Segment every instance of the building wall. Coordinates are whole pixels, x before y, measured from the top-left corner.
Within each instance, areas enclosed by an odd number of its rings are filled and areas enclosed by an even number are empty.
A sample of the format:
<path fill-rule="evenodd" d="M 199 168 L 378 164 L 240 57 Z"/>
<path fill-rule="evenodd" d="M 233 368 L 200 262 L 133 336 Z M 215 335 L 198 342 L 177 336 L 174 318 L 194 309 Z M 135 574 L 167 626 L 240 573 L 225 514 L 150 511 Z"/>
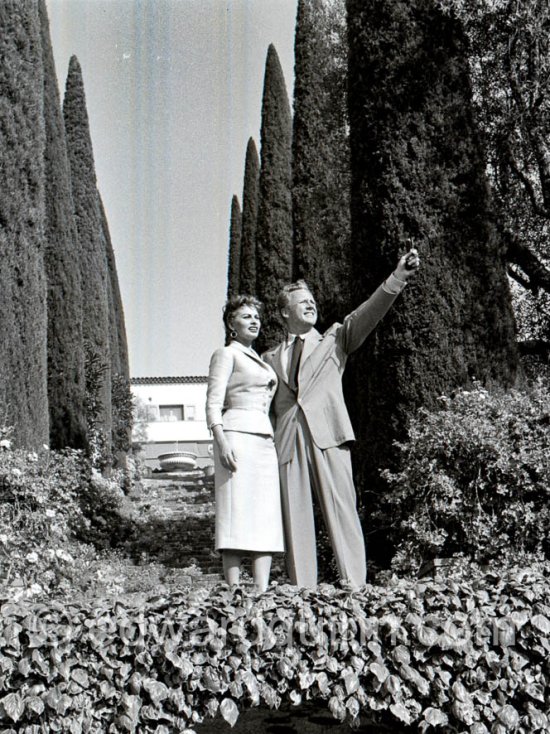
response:
<path fill-rule="evenodd" d="M 212 437 L 207 427 L 205 409 L 207 382 L 207 377 L 176 378 L 139 378 L 131 381 L 132 393 L 138 397 L 146 408 L 149 419 L 146 424 L 147 441 L 144 445 L 144 457 L 151 468 L 159 468 L 157 458 L 160 454 L 176 451 L 191 451 L 197 455 L 197 466 L 202 467 L 212 464 Z"/>

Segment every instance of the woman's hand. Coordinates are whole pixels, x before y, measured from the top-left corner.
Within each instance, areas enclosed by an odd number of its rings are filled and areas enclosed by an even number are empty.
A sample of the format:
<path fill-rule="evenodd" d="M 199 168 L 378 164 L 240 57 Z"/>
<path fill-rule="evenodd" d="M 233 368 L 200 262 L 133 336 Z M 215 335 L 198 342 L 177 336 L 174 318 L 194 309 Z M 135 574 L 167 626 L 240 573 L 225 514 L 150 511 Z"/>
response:
<path fill-rule="evenodd" d="M 216 442 L 220 459 L 222 466 L 230 471 L 237 471 L 237 460 L 235 454 L 231 448 L 224 434 L 222 424 L 217 424 L 212 427 L 213 438 Z"/>
<path fill-rule="evenodd" d="M 222 466 L 232 472 L 237 471 L 237 460 L 234 452 L 224 438 L 223 442 L 218 443 L 219 455 Z"/>

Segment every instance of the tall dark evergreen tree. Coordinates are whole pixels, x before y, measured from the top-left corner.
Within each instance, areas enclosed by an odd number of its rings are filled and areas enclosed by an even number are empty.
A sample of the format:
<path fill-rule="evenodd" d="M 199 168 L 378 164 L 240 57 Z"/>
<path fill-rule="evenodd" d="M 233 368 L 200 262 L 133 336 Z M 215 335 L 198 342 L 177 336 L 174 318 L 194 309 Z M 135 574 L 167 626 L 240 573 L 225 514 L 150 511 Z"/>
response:
<path fill-rule="evenodd" d="M 246 151 L 244 177 L 241 246 L 240 275 L 240 288 L 243 293 L 256 294 L 256 236 L 258 209 L 260 162 L 254 140 L 251 136 L 248 142 Z"/>
<path fill-rule="evenodd" d="M 298 7 L 295 48 L 295 77 L 294 96 L 292 201 L 294 229 L 294 277 L 310 281 L 318 302 L 321 328 L 343 318 L 350 303 L 350 179 L 349 130 L 347 110 L 347 34 L 344 0 L 300 0 Z"/>
<path fill-rule="evenodd" d="M 240 271 L 241 249 L 241 240 L 242 218 L 238 197 L 235 194 L 232 198 L 230 220 L 228 271 L 228 285 L 227 294 L 228 298 L 232 297 L 240 292 Z"/>
<path fill-rule="evenodd" d="M 111 441 L 115 466 L 123 468 L 127 466 L 126 457 L 131 445 L 131 416 L 133 412 L 130 382 L 128 349 L 123 306 L 117 272 L 115 256 L 104 206 L 101 197 L 98 192 L 102 229 L 102 233 L 107 261 L 109 280 L 108 294 L 109 316 L 110 365 L 111 381 L 111 404 L 112 426 Z"/>
<path fill-rule="evenodd" d="M 46 137 L 45 166 L 46 189 L 45 264 L 48 286 L 47 310 L 48 314 L 48 382 L 50 446 L 55 449 L 66 447 L 80 448 L 86 445 L 86 425 L 84 413 L 84 394 L 85 386 L 82 321 L 82 298 L 78 243 L 65 138 L 65 132 L 49 31 L 49 24 L 44 0 L 39 3 L 44 70 L 44 112 Z"/>
<path fill-rule="evenodd" d="M 83 302 L 83 333 L 84 339 L 98 359 L 98 364 L 105 366 L 98 397 L 101 408 L 100 424 L 106 437 L 111 436 L 111 363 L 109 305 L 108 295 L 110 283 L 97 186 L 93 153 L 81 70 L 77 59 L 73 56 L 70 61 L 63 107 L 75 213 L 79 244 L 79 257 L 81 266 Z"/>
<path fill-rule="evenodd" d="M 263 349 L 282 337 L 283 331 L 276 308 L 277 295 L 282 285 L 290 280 L 292 275 L 292 225 L 291 176 L 292 121 L 285 82 L 279 59 L 274 46 L 270 45 L 267 53 L 262 106 L 261 137 L 261 161 L 259 191 L 258 219 L 256 237 L 256 272 L 257 294 L 266 306 L 261 334 L 258 340 L 258 348 Z"/>
<path fill-rule="evenodd" d="M 423 263 L 417 282 L 409 286 L 356 360 L 354 399 L 360 432 L 357 461 L 363 487 L 375 488 L 378 468 L 391 465 L 392 441 L 403 433 L 408 412 L 418 406 L 435 406 L 438 397 L 477 378 L 482 383 L 510 386 L 516 378 L 517 362 L 514 320 L 503 258 L 503 246 L 496 231 L 486 178 L 483 152 L 474 123 L 466 44 L 460 25 L 451 17 L 445 17 L 430 0 L 347 0 L 350 50 L 349 99 L 351 130 L 353 255 L 356 293 L 371 292 L 392 269 L 410 237 L 417 244 Z"/>
<path fill-rule="evenodd" d="M 105 246 L 109 278 L 109 287 L 108 291 L 111 370 L 112 375 L 118 375 L 126 379 L 130 378 L 128 348 L 123 305 L 117 271 L 115 256 L 104 206 L 100 195 L 99 200 L 102 230 Z"/>
<path fill-rule="evenodd" d="M 46 282 L 44 268 L 45 191 L 44 178 L 45 129 L 43 112 L 44 80 L 38 4 L 14 0 L 0 2 L 0 90 L 0 168 L 2 175 L 0 195 L 0 343 L 0 422 L 13 427 L 15 440 L 19 446 L 36 447 L 49 442 L 47 363 L 47 345 Z"/>

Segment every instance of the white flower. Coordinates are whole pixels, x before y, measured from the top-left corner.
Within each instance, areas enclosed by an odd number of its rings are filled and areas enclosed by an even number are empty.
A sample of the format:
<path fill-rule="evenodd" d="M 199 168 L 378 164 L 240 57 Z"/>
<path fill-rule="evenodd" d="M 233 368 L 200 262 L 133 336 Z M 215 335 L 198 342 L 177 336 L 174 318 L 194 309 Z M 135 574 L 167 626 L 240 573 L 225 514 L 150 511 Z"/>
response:
<path fill-rule="evenodd" d="M 38 460 L 38 456 L 36 452 L 30 452 L 28 455 L 28 459 L 31 461 L 35 462 Z"/>
<path fill-rule="evenodd" d="M 15 467 L 12 470 L 12 474 L 16 476 L 20 476 L 22 475 L 22 471 L 19 468 Z"/>
<path fill-rule="evenodd" d="M 6 534 L 0 534 L 0 542 L 5 545 L 7 545 L 8 537 Z"/>
<path fill-rule="evenodd" d="M 43 587 L 37 583 L 33 583 L 29 588 L 27 591 L 27 595 L 30 596 L 42 593 L 43 591 Z"/>
<path fill-rule="evenodd" d="M 51 517 L 55 517 L 56 513 L 56 511 L 52 509 L 48 508 L 45 512 L 46 517 L 53 518 Z"/>
<path fill-rule="evenodd" d="M 27 561 L 31 563 L 35 563 L 37 562 L 39 558 L 36 552 L 32 552 L 28 553 L 25 557 Z"/>
<path fill-rule="evenodd" d="M 10 440 L 8 439 L 4 439 L 0 440 L 0 448 L 9 449 L 11 449 L 12 444 Z"/>
<path fill-rule="evenodd" d="M 74 560 L 72 556 L 68 553 L 62 549 L 57 549 L 56 552 L 56 556 L 60 559 L 65 561 L 68 563 L 74 563 Z"/>

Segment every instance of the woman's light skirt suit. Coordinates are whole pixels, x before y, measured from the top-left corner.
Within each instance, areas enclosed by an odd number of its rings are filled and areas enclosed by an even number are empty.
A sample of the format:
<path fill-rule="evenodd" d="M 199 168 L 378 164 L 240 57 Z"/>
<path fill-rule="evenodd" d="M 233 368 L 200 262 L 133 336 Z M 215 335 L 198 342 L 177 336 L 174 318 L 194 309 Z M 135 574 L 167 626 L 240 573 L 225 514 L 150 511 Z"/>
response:
<path fill-rule="evenodd" d="M 210 428 L 217 423 L 223 425 L 224 435 L 236 458 L 237 470 L 232 472 L 222 466 L 217 446 L 214 446 L 216 515 L 215 546 L 218 550 L 230 549 L 264 553 L 282 552 L 284 548 L 281 500 L 277 457 L 273 439 L 273 431 L 269 417 L 269 409 L 277 384 L 276 374 L 256 353 L 236 341 L 226 347 L 216 350 L 211 359 L 208 382 L 207 401 L 207 421 Z"/>

